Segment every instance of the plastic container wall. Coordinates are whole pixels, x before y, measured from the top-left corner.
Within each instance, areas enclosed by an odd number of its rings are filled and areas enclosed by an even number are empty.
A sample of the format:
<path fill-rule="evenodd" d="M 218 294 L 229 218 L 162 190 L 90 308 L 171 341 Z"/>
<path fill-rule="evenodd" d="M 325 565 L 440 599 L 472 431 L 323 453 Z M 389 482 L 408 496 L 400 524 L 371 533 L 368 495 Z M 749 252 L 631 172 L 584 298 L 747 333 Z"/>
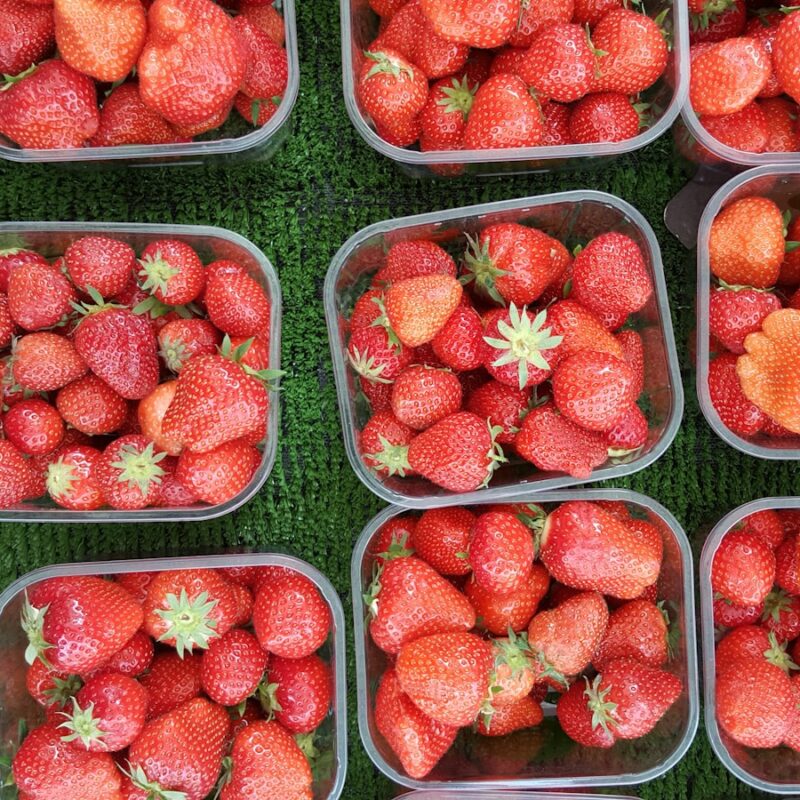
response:
<path fill-rule="evenodd" d="M 346 450 L 354 471 L 371 490 L 389 502 L 414 508 L 505 500 L 515 496 L 574 485 L 583 482 L 562 473 L 537 472 L 532 464 L 520 460 L 497 469 L 488 488 L 461 494 L 450 493 L 421 478 L 379 478 L 365 466 L 358 453 L 357 435 L 367 418 L 367 410 L 357 392 L 357 379 L 347 360 L 347 320 L 357 297 L 367 286 L 387 248 L 400 241 L 430 238 L 459 254 L 466 250 L 465 232 L 475 236 L 483 227 L 500 222 L 515 222 L 536 226 L 569 244 L 612 230 L 628 234 L 640 245 L 655 287 L 653 298 L 640 313 L 633 315 L 644 341 L 646 370 L 645 391 L 651 410 L 649 440 L 640 453 L 626 463 L 610 464 L 594 471 L 591 480 L 607 480 L 630 474 L 650 465 L 665 452 L 678 429 L 683 411 L 683 393 L 676 353 L 659 246 L 653 230 L 641 214 L 624 201 L 607 194 L 590 191 L 578 191 L 481 205 L 385 221 L 371 225 L 352 236 L 335 255 L 325 281 L 324 300 Z"/>
<path fill-rule="evenodd" d="M 20 625 L 20 614 L 26 590 L 35 583 L 49 578 L 82 575 L 105 576 L 129 572 L 187 569 L 207 569 L 238 566 L 279 566 L 293 569 L 311 580 L 329 605 L 332 615 L 332 631 L 319 655 L 330 664 L 334 682 L 332 711 L 322 723 L 315 743 L 322 753 L 330 749 L 332 765 L 330 774 L 317 778 L 314 787 L 314 800 L 336 800 L 343 790 L 347 765 L 347 743 L 345 627 L 343 609 L 336 591 L 328 579 L 311 565 L 297 558 L 280 554 L 254 553 L 248 554 L 149 559 L 55 565 L 29 572 L 0 593 L 0 658 L 4 679 L 0 688 L 0 757 L 11 757 L 18 742 L 18 723 L 25 719 L 29 730 L 44 721 L 43 709 L 31 698 L 26 689 L 26 663 L 24 657 L 27 639 Z"/>
<path fill-rule="evenodd" d="M 501 799 L 495 794 L 483 792 L 469 794 L 469 800 L 599 800 L 596 794 L 557 793 L 545 792 L 504 792 Z M 400 795 L 396 800 L 463 800 L 464 795 L 451 791 L 433 791 L 419 790 Z M 636 800 L 629 796 L 610 795 L 604 794 L 601 800 Z"/>
<path fill-rule="evenodd" d="M 131 166 L 158 166 L 168 164 L 194 165 L 252 160 L 266 160 L 272 157 L 290 133 L 289 119 L 299 90 L 299 62 L 294 0 L 278 0 L 275 4 L 282 14 L 285 26 L 285 47 L 288 58 L 288 82 L 282 101 L 274 115 L 264 126 L 254 129 L 232 109 L 231 120 L 236 120 L 236 131 L 226 135 L 219 130 L 204 134 L 205 140 L 161 145 L 130 145 L 110 147 L 91 147 L 50 150 L 36 150 L 22 149 L 0 136 L 0 158 L 21 163 L 74 163 L 86 166 L 126 165 Z"/>
<path fill-rule="evenodd" d="M 123 223 L 10 222 L 0 224 L 0 248 L 21 247 L 37 250 L 47 257 L 61 255 L 73 241 L 87 235 L 105 235 L 127 242 L 139 253 L 151 240 L 167 237 L 185 242 L 197 251 L 204 263 L 223 258 L 237 261 L 263 286 L 271 301 L 270 340 L 270 367 L 280 369 L 281 293 L 276 272 L 266 256 L 248 240 L 233 232 L 212 226 L 158 225 Z M 271 392 L 267 423 L 267 435 L 261 462 L 249 484 L 237 495 L 224 503 L 213 506 L 201 505 L 185 508 L 166 507 L 125 510 L 74 511 L 58 507 L 48 499 L 24 502 L 0 511 L 0 522 L 119 522 L 192 521 L 215 518 L 229 513 L 247 502 L 261 487 L 271 471 L 276 457 L 279 420 L 279 392 Z"/>
<path fill-rule="evenodd" d="M 725 767 L 740 780 L 761 791 L 796 796 L 800 793 L 800 754 L 786 748 L 761 750 L 745 747 L 730 739 L 719 727 L 716 716 L 716 691 L 715 630 L 713 614 L 713 592 L 711 586 L 711 569 L 715 553 L 723 537 L 746 516 L 765 509 L 800 509 L 800 497 L 775 497 L 754 501 L 736 508 L 720 520 L 707 537 L 700 559 L 699 578 L 701 609 L 705 728 L 714 752 Z"/>
<path fill-rule="evenodd" d="M 347 111 L 357 131 L 375 150 L 394 161 L 408 174 L 419 177 L 441 175 L 442 171 L 431 171 L 432 166 L 459 165 L 464 169 L 443 171 L 454 174 L 500 174 L 548 171 L 594 165 L 599 166 L 616 156 L 638 149 L 652 142 L 666 132 L 677 117 L 688 95 L 688 13 L 685 1 L 644 0 L 642 8 L 653 18 L 666 8 L 670 8 L 665 24 L 670 25 L 673 38 L 673 55 L 664 74 L 655 85 L 642 94 L 644 99 L 662 110 L 653 126 L 631 139 L 621 142 L 507 149 L 422 152 L 393 146 L 381 138 L 360 108 L 356 96 L 358 74 L 363 58 L 362 53 L 377 36 L 379 19 L 369 6 L 368 0 L 340 0 L 344 94 Z"/>
<path fill-rule="evenodd" d="M 800 205 L 800 166 L 784 166 L 780 167 L 763 167 L 746 172 L 731 179 L 712 197 L 701 218 L 697 242 L 697 365 L 696 386 L 701 410 L 712 428 L 723 441 L 746 454 L 760 458 L 778 460 L 800 460 L 800 449 L 785 440 L 761 436 L 745 439 L 727 428 L 712 405 L 708 385 L 708 376 L 710 355 L 708 310 L 710 301 L 711 279 L 709 260 L 709 241 L 711 225 L 719 212 L 725 207 L 736 200 L 746 196 L 759 195 L 771 198 L 784 210 L 791 208 L 796 210 Z"/>
<path fill-rule="evenodd" d="M 667 509 L 648 497 L 628 490 L 545 491 L 534 499 L 547 508 L 568 500 L 620 500 L 655 524 L 663 534 L 664 556 L 659 594 L 680 632 L 672 669 L 683 682 L 684 692 L 653 732 L 639 740 L 617 743 L 611 750 L 594 750 L 576 745 L 562 733 L 554 717 L 554 707 L 545 705 L 545 722 L 516 739 L 521 752 L 517 754 L 507 737 L 482 737 L 464 728 L 450 752 L 423 781 L 409 778 L 376 727 L 373 716 L 374 698 L 378 683 L 387 663 L 386 655 L 372 643 L 366 623 L 363 595 L 372 580 L 374 555 L 370 548 L 377 531 L 387 520 L 406 512 L 397 508 L 387 508 L 367 524 L 354 548 L 351 572 L 354 612 L 359 731 L 366 751 L 377 767 L 394 782 L 410 788 L 427 790 L 430 797 L 440 798 L 438 790 L 448 790 L 458 797 L 462 791 L 613 787 L 642 783 L 662 775 L 678 763 L 688 749 L 696 731 L 699 713 L 692 556 L 688 540 L 676 519 Z M 516 760 L 522 765 L 516 774 L 498 774 L 496 765 Z M 508 500 L 517 503 L 525 498 L 516 495 Z"/>

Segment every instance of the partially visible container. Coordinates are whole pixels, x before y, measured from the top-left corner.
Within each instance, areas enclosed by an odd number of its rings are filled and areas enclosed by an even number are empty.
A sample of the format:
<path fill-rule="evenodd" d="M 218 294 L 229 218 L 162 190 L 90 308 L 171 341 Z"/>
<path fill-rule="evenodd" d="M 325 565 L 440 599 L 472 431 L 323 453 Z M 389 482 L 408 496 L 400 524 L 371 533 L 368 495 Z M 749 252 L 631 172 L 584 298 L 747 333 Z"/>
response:
<path fill-rule="evenodd" d="M 501 799 L 496 793 L 476 792 L 469 795 L 470 800 L 598 800 L 598 795 L 594 794 L 556 793 L 546 792 L 504 792 Z M 463 796 L 457 792 L 445 790 L 441 791 L 429 791 L 421 790 L 411 792 L 398 796 L 397 800 L 462 800 Z M 602 800 L 636 800 L 628 796 L 602 794 Z"/>
<path fill-rule="evenodd" d="M 364 140 L 377 151 L 397 163 L 404 172 L 415 177 L 449 174 L 499 174 L 552 171 L 558 169 L 572 169 L 582 166 L 600 166 L 617 156 L 646 146 L 665 133 L 677 117 L 688 95 L 689 43 L 688 13 L 686 3 L 681 0 L 644 0 L 640 7 L 650 16 L 657 17 L 667 6 L 672 12 L 666 16 L 665 24 L 670 25 L 673 39 L 673 54 L 663 76 L 649 89 L 642 94 L 643 101 L 652 104 L 653 112 L 658 115 L 654 125 L 633 138 L 620 142 L 506 149 L 421 152 L 391 145 L 377 134 L 371 122 L 360 108 L 356 96 L 359 69 L 363 60 L 362 53 L 378 35 L 379 19 L 366 0 L 340 0 L 344 97 L 347 110 L 353 124 Z"/>
<path fill-rule="evenodd" d="M 710 350 L 709 308 L 711 285 L 711 276 L 709 260 L 709 238 L 712 224 L 718 213 L 731 203 L 746 196 L 760 195 L 772 199 L 784 210 L 800 210 L 800 165 L 793 165 L 762 167 L 748 171 L 731 179 L 715 193 L 706 207 L 701 219 L 697 240 L 697 295 L 696 300 L 697 322 L 697 364 L 696 387 L 701 409 L 710 426 L 721 439 L 731 446 L 751 456 L 773 460 L 800 460 L 800 449 L 790 441 L 758 435 L 747 440 L 727 428 L 712 405 L 708 385 Z"/>
<path fill-rule="evenodd" d="M 450 493 L 421 478 L 394 477 L 382 480 L 366 467 L 358 452 L 358 433 L 368 415 L 359 398 L 355 373 L 349 366 L 347 356 L 347 320 L 357 297 L 367 286 L 387 248 L 400 241 L 430 238 L 458 255 L 467 249 L 465 233 L 476 236 L 483 227 L 502 222 L 515 222 L 535 226 L 572 245 L 612 229 L 632 237 L 641 249 L 656 291 L 644 309 L 630 317 L 636 322 L 645 346 L 646 379 L 644 392 L 650 407 L 650 436 L 642 451 L 624 463 L 609 464 L 593 471 L 591 480 L 609 480 L 633 473 L 650 465 L 666 451 L 678 430 L 683 410 L 683 394 L 659 246 L 655 234 L 646 219 L 627 202 L 608 194 L 592 191 L 577 191 L 485 204 L 379 222 L 357 232 L 342 246 L 331 263 L 324 286 L 324 302 L 346 450 L 355 473 L 373 492 L 389 502 L 413 508 L 506 500 L 519 495 L 584 483 L 563 473 L 544 473 L 520 459 L 497 469 L 488 488 L 468 493 Z"/>
<path fill-rule="evenodd" d="M 379 680 L 388 663 L 386 655 L 371 640 L 365 618 L 364 595 L 373 577 L 374 553 L 370 547 L 383 523 L 407 511 L 392 506 L 371 519 L 356 543 L 350 568 L 353 595 L 359 732 L 365 748 L 373 763 L 392 781 L 408 788 L 427 790 L 424 796 L 439 799 L 439 790 L 450 790 L 455 797 L 466 791 L 612 787 L 642 783 L 659 777 L 676 765 L 688 750 L 697 729 L 699 710 L 692 553 L 686 536 L 676 518 L 665 508 L 649 497 L 627 490 L 599 489 L 543 492 L 532 499 L 547 509 L 569 500 L 615 500 L 624 502 L 630 510 L 645 517 L 662 531 L 664 555 L 658 593 L 680 633 L 671 669 L 682 681 L 684 689 L 679 699 L 651 733 L 639 740 L 617 743 L 609 750 L 582 748 L 563 735 L 554 717 L 554 707 L 545 705 L 545 721 L 540 727 L 517 733 L 532 736 L 519 744 L 528 751 L 519 754 L 519 761 L 526 765 L 514 775 L 500 775 L 490 771 L 505 759 L 513 758 L 509 737 L 483 737 L 464 728 L 450 751 L 424 780 L 409 778 L 375 725 L 373 703 Z M 519 495 L 505 499 L 513 503 L 532 498 Z"/>
<path fill-rule="evenodd" d="M 161 166 L 167 164 L 197 165 L 271 159 L 290 133 L 289 119 L 299 91 L 299 62 L 294 0 L 277 0 L 274 4 L 283 16 L 285 27 L 285 47 L 288 59 L 288 81 L 281 103 L 272 118 L 263 126 L 255 129 L 232 108 L 229 120 L 220 129 L 202 135 L 199 141 L 153 145 L 131 145 L 108 147 L 92 147 L 45 150 L 24 149 L 0 136 L 0 159 L 24 163 L 48 163 L 79 164 L 83 166 Z"/>
<path fill-rule="evenodd" d="M 745 747 L 732 740 L 721 730 L 716 717 L 716 671 L 715 648 L 716 643 L 713 606 L 714 600 L 711 584 L 711 572 L 714 556 L 724 536 L 747 516 L 768 509 L 800 509 L 800 497 L 774 497 L 757 500 L 738 507 L 724 516 L 710 532 L 704 544 L 699 565 L 699 578 L 701 609 L 701 627 L 704 687 L 704 711 L 706 732 L 716 755 L 725 767 L 740 780 L 760 791 L 795 796 L 800 794 L 800 755 L 788 748 L 759 750 Z"/>
<path fill-rule="evenodd" d="M 0 594 L 0 664 L 4 678 L 0 690 L 0 759 L 12 757 L 19 743 L 19 723 L 24 720 L 28 730 L 45 721 L 43 709 L 30 696 L 26 688 L 27 664 L 24 657 L 27 638 L 20 624 L 20 615 L 27 589 L 36 583 L 49 578 L 85 575 L 112 576 L 120 573 L 188 569 L 209 569 L 252 566 L 258 567 L 273 566 L 289 568 L 298 572 L 313 582 L 329 606 L 332 617 L 331 635 L 318 653 L 330 666 L 334 681 L 331 711 L 319 727 L 315 744 L 320 753 L 320 760 L 330 753 L 331 768 L 329 773 L 315 776 L 314 800 L 337 800 L 343 791 L 347 765 L 346 660 L 344 612 L 338 594 L 328 579 L 308 563 L 296 558 L 280 554 L 252 553 L 232 555 L 193 556 L 173 558 L 143 559 L 55 565 L 34 570 L 19 578 Z"/>
<path fill-rule="evenodd" d="M 233 232 L 213 226 L 163 225 L 128 223 L 48 222 L 0 222 L 0 250 L 17 247 L 33 249 L 48 257 L 61 255 L 72 242 L 86 235 L 108 236 L 128 243 L 139 253 L 151 241 L 161 238 L 177 239 L 192 246 L 206 264 L 216 259 L 231 259 L 240 263 L 265 290 L 271 302 L 269 368 L 278 370 L 280 366 L 281 294 L 278 278 L 274 268 L 263 252 L 247 239 Z M 224 503 L 212 506 L 201 504 L 190 507 L 152 507 L 136 510 L 105 509 L 94 511 L 74 511 L 57 506 L 48 498 L 22 502 L 10 508 L 0 510 L 0 522 L 159 522 L 197 521 L 214 518 L 230 513 L 251 499 L 262 486 L 272 469 L 276 457 L 279 422 L 279 391 L 271 392 L 267 421 L 267 433 L 261 462 L 248 485 L 237 495 Z"/>

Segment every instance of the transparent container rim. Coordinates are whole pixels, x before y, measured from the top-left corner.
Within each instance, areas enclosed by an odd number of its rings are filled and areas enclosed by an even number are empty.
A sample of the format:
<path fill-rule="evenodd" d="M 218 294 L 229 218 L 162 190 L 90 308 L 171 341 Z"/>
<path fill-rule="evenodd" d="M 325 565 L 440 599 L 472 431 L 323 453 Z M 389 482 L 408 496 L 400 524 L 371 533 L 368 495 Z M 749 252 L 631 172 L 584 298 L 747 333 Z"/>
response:
<path fill-rule="evenodd" d="M 800 791 L 800 777 L 795 784 L 778 784 L 760 779 L 736 763 L 722 740 L 716 717 L 716 699 L 715 695 L 716 679 L 715 644 L 713 613 L 713 596 L 710 577 L 713 558 L 721 540 L 728 531 L 745 517 L 756 512 L 769 509 L 800 509 L 800 497 L 769 497 L 749 502 L 738 507 L 726 514 L 713 528 L 706 539 L 699 562 L 699 582 L 701 605 L 701 625 L 704 689 L 704 712 L 706 733 L 716 756 L 733 775 L 746 784 L 758 790 L 775 794 L 788 794 L 797 795 Z"/>
<path fill-rule="evenodd" d="M 278 553 L 255 553 L 250 553 L 100 561 L 50 565 L 30 571 L 14 581 L 0 595 L 0 616 L 13 598 L 33 584 L 46 579 L 79 575 L 107 575 L 133 572 L 256 566 L 275 566 L 286 567 L 299 572 L 314 583 L 328 604 L 334 621 L 333 641 L 334 655 L 335 726 L 337 746 L 336 750 L 337 770 L 336 780 L 326 800 L 337 800 L 343 791 L 347 768 L 347 696 L 345 618 L 342 604 L 336 589 L 324 574 L 307 562 L 295 557 Z"/>
<path fill-rule="evenodd" d="M 600 798 L 595 794 L 564 792 L 555 793 L 544 790 L 540 792 L 518 791 L 503 792 L 501 800 L 638 800 L 632 796 L 612 795 L 603 794 Z M 396 796 L 395 800 L 460 800 L 461 796 L 446 789 L 430 789 L 428 790 L 416 790 Z M 471 800 L 498 800 L 498 794 L 478 790 L 468 792 Z"/>
<path fill-rule="evenodd" d="M 701 217 L 697 241 L 697 340 L 696 344 L 697 358 L 696 389 L 701 410 L 708 423 L 718 436 L 729 445 L 748 455 L 769 460 L 800 460 L 800 448 L 771 448 L 749 442 L 732 431 L 723 423 L 712 403 L 708 386 L 708 378 L 710 355 L 709 341 L 710 331 L 708 313 L 701 313 L 708 308 L 710 300 L 711 278 L 708 250 L 711 225 L 727 199 L 741 187 L 752 180 L 772 176 L 777 177 L 795 175 L 800 179 L 800 161 L 795 165 L 772 165 L 760 167 L 743 172 L 729 180 L 712 196 Z"/>
<path fill-rule="evenodd" d="M 177 522 L 210 520 L 230 513 L 244 505 L 260 490 L 272 470 L 277 454 L 277 441 L 279 433 L 280 392 L 271 392 L 268 422 L 268 437 L 261 462 L 252 480 L 239 494 L 222 504 L 166 511 L 158 508 L 147 508 L 135 511 L 121 510 L 75 511 L 60 508 L 0 509 L 0 522 L 77 523 Z M 133 235 L 213 237 L 233 244 L 247 251 L 262 270 L 269 287 L 271 306 L 270 335 L 270 362 L 274 369 L 280 369 L 281 321 L 282 313 L 281 289 L 276 271 L 267 256 L 250 240 L 230 230 L 214 226 L 197 225 L 97 222 L 23 222 L 0 222 L 0 234 L 47 232 L 125 234 Z"/>
<path fill-rule="evenodd" d="M 415 780 L 396 770 L 381 756 L 370 735 L 368 713 L 369 700 L 366 676 L 366 632 L 364 620 L 361 568 L 370 541 L 380 526 L 393 517 L 408 512 L 407 508 L 391 506 L 378 513 L 365 527 L 354 547 L 351 564 L 351 582 L 353 602 L 359 734 L 367 754 L 380 771 L 395 783 L 411 789 L 436 790 L 456 790 L 460 792 L 479 792 L 488 789 L 516 790 L 622 786 L 643 783 L 665 774 L 683 758 L 693 741 L 699 723 L 699 697 L 692 551 L 688 540 L 679 522 L 669 510 L 648 496 L 626 489 L 565 489 L 538 493 L 535 499 L 540 503 L 559 503 L 571 500 L 618 500 L 640 505 L 660 516 L 673 532 L 681 554 L 683 570 L 683 600 L 682 614 L 686 638 L 686 688 L 689 712 L 685 734 L 671 755 L 660 765 L 644 772 L 607 776 L 589 776 L 578 778 L 560 778 L 509 780 L 483 780 L 477 782 Z M 503 500 L 509 502 L 530 501 L 530 496 L 518 495 Z"/>
<path fill-rule="evenodd" d="M 463 505 L 502 501 L 515 496 L 538 496 L 540 492 L 577 485 L 578 481 L 566 475 L 540 480 L 535 483 L 483 489 L 468 493 L 415 497 L 411 497 L 389 488 L 366 468 L 358 452 L 356 438 L 349 412 L 350 402 L 347 380 L 347 366 L 338 345 L 339 337 L 338 315 L 336 307 L 336 282 L 350 255 L 361 243 L 378 234 L 413 226 L 444 222 L 464 217 L 479 218 L 485 214 L 563 203 L 577 203 L 591 201 L 608 205 L 622 212 L 641 231 L 652 253 L 656 299 L 661 320 L 673 400 L 670 417 L 659 440 L 650 452 L 629 463 L 605 467 L 592 472 L 591 481 L 611 480 L 640 471 L 651 465 L 666 452 L 678 431 L 683 416 L 684 394 L 676 349 L 660 248 L 656 235 L 646 218 L 629 203 L 613 195 L 593 190 L 571 191 L 482 204 L 386 220 L 371 224 L 352 235 L 342 246 L 333 258 L 324 283 L 324 303 L 341 421 L 347 456 L 356 475 L 371 491 L 387 502 L 413 509 L 423 509 L 433 506 Z"/>
<path fill-rule="evenodd" d="M 205 157 L 241 153 L 268 143 L 289 119 L 297 98 L 299 89 L 299 67 L 297 33 L 295 14 L 295 0 L 282 0 L 285 29 L 285 47 L 288 58 L 288 82 L 283 98 L 274 115 L 264 126 L 239 137 L 209 141 L 148 145 L 124 145 L 109 147 L 92 147 L 45 150 L 24 149 L 0 144 L 0 159 L 21 163 L 108 162 L 148 159 L 162 160 L 165 165 L 170 159 L 196 157 L 200 164 Z"/>
<path fill-rule="evenodd" d="M 353 78 L 354 69 L 351 44 L 352 32 L 350 14 L 351 0 L 340 0 L 340 11 L 342 39 L 343 89 L 347 112 L 356 130 L 368 144 L 383 155 L 400 163 L 426 166 L 442 164 L 472 164 L 608 156 L 618 155 L 634 151 L 651 143 L 665 133 L 675 120 L 688 97 L 689 82 L 688 33 L 688 8 L 684 2 L 673 0 L 672 7 L 676 17 L 673 53 L 677 54 L 677 85 L 669 105 L 654 126 L 632 138 L 618 143 L 577 144 L 553 146 L 482 150 L 458 150 L 419 152 L 391 145 L 379 136 L 366 121 L 358 106 Z"/>

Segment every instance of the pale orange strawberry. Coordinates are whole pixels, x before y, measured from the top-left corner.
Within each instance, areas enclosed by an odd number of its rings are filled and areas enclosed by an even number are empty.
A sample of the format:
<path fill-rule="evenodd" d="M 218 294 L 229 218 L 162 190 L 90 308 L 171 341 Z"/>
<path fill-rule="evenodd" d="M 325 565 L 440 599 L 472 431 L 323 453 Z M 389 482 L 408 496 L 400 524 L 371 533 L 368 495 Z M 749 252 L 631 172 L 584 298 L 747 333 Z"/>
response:
<path fill-rule="evenodd" d="M 462 289 L 460 284 L 453 276 L 442 274 L 435 274 L 411 278 L 392 284 L 387 291 L 385 298 L 386 313 L 389 323 L 400 342 L 409 347 L 414 347 L 431 341 L 442 328 L 461 301 Z"/>

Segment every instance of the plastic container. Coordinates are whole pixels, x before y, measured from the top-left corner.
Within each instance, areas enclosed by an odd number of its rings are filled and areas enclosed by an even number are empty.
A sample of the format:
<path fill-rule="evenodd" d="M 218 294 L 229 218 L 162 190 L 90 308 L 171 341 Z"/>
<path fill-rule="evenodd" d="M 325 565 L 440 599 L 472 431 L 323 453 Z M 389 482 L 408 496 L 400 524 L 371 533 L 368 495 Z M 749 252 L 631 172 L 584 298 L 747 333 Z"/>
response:
<path fill-rule="evenodd" d="M 0 658 L 4 677 L 0 691 L 0 758 L 11 757 L 19 740 L 18 722 L 24 719 L 30 729 L 44 721 L 43 709 L 27 693 L 25 680 L 27 665 L 23 656 L 28 641 L 20 625 L 20 614 L 26 591 L 31 585 L 48 578 L 87 575 L 103 576 L 129 572 L 187 569 L 207 569 L 238 566 L 279 566 L 291 568 L 311 580 L 329 605 L 332 615 L 332 631 L 320 654 L 330 664 L 334 680 L 332 711 L 322 723 L 315 743 L 324 757 L 326 749 L 331 753 L 331 772 L 324 777 L 318 776 L 314 786 L 314 800 L 336 800 L 343 790 L 347 765 L 347 736 L 345 650 L 345 628 L 343 608 L 335 589 L 325 576 L 309 564 L 297 558 L 280 554 L 251 553 L 222 555 L 130 560 L 54 565 L 29 572 L 7 587 L 0 595 Z"/>
<path fill-rule="evenodd" d="M 295 0 L 278 0 L 273 4 L 281 11 L 285 24 L 285 47 L 288 58 L 288 82 L 282 101 L 273 117 L 263 127 L 255 129 L 232 109 L 230 119 L 220 129 L 203 135 L 204 141 L 155 145 L 130 145 L 110 147 L 91 147 L 50 150 L 26 150 L 0 136 L 0 159 L 25 163 L 73 163 L 85 166 L 117 165 L 140 166 L 158 166 L 166 164 L 200 165 L 209 163 L 254 160 L 266 160 L 272 157 L 290 133 L 289 119 L 299 90 L 299 69 L 297 35 L 295 16 Z"/>
<path fill-rule="evenodd" d="M 557 793 L 543 792 L 503 792 L 501 800 L 598 800 L 598 795 L 594 794 Z M 407 793 L 399 796 L 396 800 L 462 800 L 463 795 L 450 791 L 429 791 L 421 790 Z M 470 800 L 499 800 L 499 796 L 495 793 L 476 792 L 469 795 Z M 629 796 L 611 795 L 603 794 L 601 800 L 636 800 Z"/>
<path fill-rule="evenodd" d="M 673 11 L 667 17 L 667 23 L 672 23 L 674 57 L 670 61 L 664 74 L 655 85 L 643 93 L 643 98 L 662 110 L 653 126 L 635 137 L 622 142 L 508 149 L 423 152 L 393 146 L 380 137 L 359 107 L 356 97 L 358 74 L 362 59 L 361 54 L 377 36 L 379 17 L 372 11 L 367 0 L 341 0 L 343 84 L 346 109 L 356 129 L 369 145 L 398 164 L 403 171 L 413 176 L 441 175 L 442 171 L 432 171 L 431 166 L 460 165 L 464 170 L 443 170 L 449 174 L 499 174 L 545 171 L 591 165 L 600 165 L 616 156 L 636 150 L 652 142 L 666 132 L 676 118 L 688 94 L 688 55 L 689 49 L 688 14 L 685 2 L 673 0 L 666 5 Z M 643 9 L 654 18 L 667 6 L 659 0 L 644 0 Z"/>
<path fill-rule="evenodd" d="M 711 570 L 714 556 L 723 537 L 746 516 L 767 509 L 800 509 L 800 497 L 774 497 L 757 500 L 740 506 L 724 516 L 710 532 L 703 547 L 699 567 L 704 687 L 704 711 L 706 732 L 716 755 L 725 767 L 740 780 L 760 791 L 797 796 L 800 792 L 800 755 L 787 748 L 762 750 L 745 747 L 731 740 L 719 727 L 716 716 L 716 693 L 715 630 L 713 614 L 713 592 L 711 586 Z"/>
<path fill-rule="evenodd" d="M 784 210 L 790 208 L 797 209 L 800 202 L 800 166 L 785 166 L 762 167 L 748 171 L 731 179 L 711 198 L 701 218 L 697 241 L 697 360 L 696 386 L 701 410 L 712 428 L 723 441 L 746 454 L 760 458 L 776 460 L 800 460 L 800 449 L 790 441 L 761 436 L 745 439 L 726 428 L 712 404 L 708 388 L 709 352 L 709 328 L 708 309 L 710 300 L 711 278 L 708 250 L 711 225 L 719 212 L 732 202 L 745 196 L 760 195 L 771 198 Z"/>
<path fill-rule="evenodd" d="M 49 257 L 59 255 L 75 240 L 86 235 L 106 235 L 125 241 L 139 253 L 144 246 L 154 239 L 167 237 L 183 241 L 195 248 L 205 264 L 219 257 L 236 260 L 263 286 L 271 301 L 270 366 L 277 370 L 280 366 L 281 296 L 277 275 L 270 261 L 252 242 L 233 232 L 213 226 L 161 225 L 128 223 L 48 222 L 0 222 L 0 250 L 12 247 L 32 248 Z M 0 522 L 120 522 L 195 521 L 214 518 L 230 513 L 248 501 L 260 488 L 271 471 L 276 457 L 279 420 L 279 392 L 271 392 L 267 424 L 267 435 L 262 460 L 251 481 L 239 494 L 224 503 L 213 506 L 200 505 L 184 508 L 161 507 L 136 510 L 105 509 L 94 511 L 73 511 L 56 506 L 49 498 L 24 502 L 0 511 Z"/>
<path fill-rule="evenodd" d="M 379 528 L 389 519 L 405 512 L 398 508 L 387 508 L 369 522 L 356 544 L 351 564 L 354 617 L 359 731 L 365 748 L 376 767 L 394 782 L 413 789 L 462 791 L 610 787 L 643 783 L 664 774 L 679 762 L 692 742 L 697 726 L 699 713 L 692 556 L 688 539 L 671 512 L 650 498 L 632 491 L 608 489 L 541 492 L 534 501 L 547 507 L 569 500 L 621 500 L 654 523 L 663 532 L 664 556 L 659 592 L 680 632 L 673 668 L 684 684 L 684 692 L 653 732 L 637 741 L 619 742 L 610 750 L 594 750 L 574 744 L 560 730 L 554 718 L 555 708 L 546 704 L 541 736 L 530 745 L 529 759 L 518 759 L 528 765 L 521 774 L 500 775 L 490 772 L 500 756 L 509 756 L 508 736 L 488 740 L 500 745 L 486 745 L 487 739 L 464 729 L 449 752 L 425 780 L 409 779 L 374 724 L 373 701 L 378 682 L 387 662 L 386 655 L 371 642 L 365 620 L 364 594 L 373 576 L 373 556 L 369 547 Z M 500 753 L 489 750 L 489 757 L 483 758 L 485 748 L 498 747 Z M 520 495 L 506 499 L 513 503 L 525 499 Z"/>
<path fill-rule="evenodd" d="M 358 454 L 357 439 L 359 429 L 366 420 L 366 410 L 357 397 L 355 375 L 347 363 L 347 319 L 358 294 L 363 290 L 385 248 L 399 241 L 430 238 L 462 255 L 467 246 L 464 232 L 475 234 L 484 227 L 501 222 L 517 222 L 537 226 L 566 242 L 612 230 L 623 232 L 635 239 L 643 251 L 655 288 L 652 300 L 634 317 L 642 326 L 647 368 L 645 391 L 652 409 L 651 420 L 658 419 L 643 450 L 628 462 L 605 466 L 593 471 L 592 480 L 615 479 L 647 467 L 665 452 L 679 427 L 683 409 L 683 394 L 659 246 L 654 232 L 643 216 L 626 202 L 608 194 L 591 191 L 576 191 L 479 205 L 380 222 L 364 228 L 349 239 L 334 257 L 325 281 L 324 300 L 346 450 L 352 466 L 359 478 L 376 494 L 391 503 L 414 508 L 506 500 L 514 496 L 574 485 L 584 482 L 564 474 L 539 472 L 528 462 L 504 465 L 496 471 L 488 488 L 469 493 L 453 494 L 421 478 L 390 478 L 383 481 L 366 467 Z"/>

